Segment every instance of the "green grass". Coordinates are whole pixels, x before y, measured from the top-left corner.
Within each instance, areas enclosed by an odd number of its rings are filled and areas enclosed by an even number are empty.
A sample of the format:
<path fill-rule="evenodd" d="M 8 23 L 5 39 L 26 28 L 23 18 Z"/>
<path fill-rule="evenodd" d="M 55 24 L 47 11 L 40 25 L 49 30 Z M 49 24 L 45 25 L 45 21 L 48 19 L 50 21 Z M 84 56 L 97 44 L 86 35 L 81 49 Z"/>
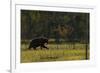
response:
<path fill-rule="evenodd" d="M 39 47 L 38 46 L 37 50 L 27 50 L 28 45 L 21 45 L 21 63 L 26 63 L 37 62 L 41 62 L 56 61 L 61 61 L 76 60 L 85 60 L 86 56 L 85 57 L 86 53 L 85 48 L 85 44 L 75 44 L 75 49 L 71 49 L 74 47 L 72 45 L 68 44 L 59 44 L 57 48 L 57 45 L 53 44 L 46 45 L 49 47 L 49 50 L 46 50 L 44 47 L 41 51 Z M 88 51 L 88 60 L 89 58 L 89 49 Z"/>

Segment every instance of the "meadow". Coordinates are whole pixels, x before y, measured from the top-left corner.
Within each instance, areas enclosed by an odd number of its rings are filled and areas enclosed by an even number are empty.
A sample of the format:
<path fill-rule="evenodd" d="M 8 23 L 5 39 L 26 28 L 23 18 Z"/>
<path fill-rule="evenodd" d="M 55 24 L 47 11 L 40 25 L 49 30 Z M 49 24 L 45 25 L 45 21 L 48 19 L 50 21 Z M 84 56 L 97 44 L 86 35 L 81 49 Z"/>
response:
<path fill-rule="evenodd" d="M 20 54 L 21 59 L 21 63 L 41 62 L 58 61 L 67 61 L 84 60 L 89 60 L 90 48 L 89 49 L 90 34 L 90 30 L 89 32 L 90 24 L 89 22 L 90 18 L 90 14 L 88 13 L 78 12 L 74 12 L 56 11 L 49 11 L 31 10 L 23 10 L 22 8 L 21 13 L 21 41 L 19 42 L 21 42 L 20 46 L 21 44 L 20 50 L 21 48 L 21 56 Z M 40 47 L 37 47 L 37 50 L 30 50 L 28 49 L 29 45 L 32 40 L 33 39 L 38 38 L 41 37 L 48 38 L 48 44 L 46 45 L 49 49 L 48 50 L 44 48 L 41 51 Z M 39 40 L 38 43 L 40 43 Z"/>
<path fill-rule="evenodd" d="M 73 45 L 68 43 L 64 44 L 65 43 L 60 44 L 56 45 L 58 44 L 48 44 L 47 46 L 49 49 L 48 50 L 44 48 L 41 50 L 40 47 L 37 47 L 37 50 L 29 50 L 27 49 L 29 45 L 27 43 L 25 44 L 21 44 L 21 63 L 25 63 L 38 62 L 43 62 L 58 61 L 66 61 L 81 60 L 86 60 L 86 44 L 77 43 L 76 42 L 74 46 Z M 89 52 L 90 54 L 89 50 L 89 46 L 88 49 L 88 53 L 87 54 L 89 60 Z M 74 47 L 74 49 L 72 48 Z"/>

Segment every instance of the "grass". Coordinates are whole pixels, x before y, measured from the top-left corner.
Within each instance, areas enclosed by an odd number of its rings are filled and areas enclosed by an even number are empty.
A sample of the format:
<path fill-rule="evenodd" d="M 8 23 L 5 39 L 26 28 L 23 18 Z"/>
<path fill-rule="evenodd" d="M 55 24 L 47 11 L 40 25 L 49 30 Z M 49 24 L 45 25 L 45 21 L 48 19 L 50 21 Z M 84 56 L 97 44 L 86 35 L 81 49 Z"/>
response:
<path fill-rule="evenodd" d="M 85 44 L 75 44 L 75 49 L 73 49 L 73 46 L 69 44 L 59 44 L 58 46 L 55 44 L 51 44 L 47 45 L 49 48 L 49 50 L 47 50 L 44 48 L 41 50 L 38 46 L 37 50 L 27 50 L 28 44 L 24 45 L 23 43 L 21 46 L 21 63 L 26 63 L 37 62 L 41 62 L 56 61 L 61 61 L 76 60 L 85 60 L 86 58 Z M 89 58 L 89 48 L 88 50 L 88 60 Z"/>

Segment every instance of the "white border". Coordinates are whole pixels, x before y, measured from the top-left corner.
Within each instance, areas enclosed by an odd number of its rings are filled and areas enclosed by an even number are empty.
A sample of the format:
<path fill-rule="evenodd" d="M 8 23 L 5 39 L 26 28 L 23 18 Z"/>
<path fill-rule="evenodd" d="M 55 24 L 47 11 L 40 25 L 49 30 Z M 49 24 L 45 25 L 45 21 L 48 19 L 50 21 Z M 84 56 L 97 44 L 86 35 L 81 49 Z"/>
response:
<path fill-rule="evenodd" d="M 39 71 L 48 70 L 55 69 L 59 69 L 74 68 L 85 67 L 94 66 L 96 64 L 95 61 L 95 27 L 94 23 L 95 24 L 94 20 L 95 14 L 95 9 L 93 7 L 89 7 L 89 8 L 85 6 L 86 7 L 82 6 L 80 7 L 77 5 L 78 6 L 74 5 L 76 6 L 72 5 L 73 6 L 69 5 L 71 6 L 63 5 L 65 6 L 61 5 L 61 6 L 59 5 L 55 6 L 57 5 L 52 5 L 48 6 L 47 4 L 47 7 L 44 3 L 44 5 L 38 5 L 34 4 L 36 5 L 28 4 L 29 5 L 25 4 L 13 4 L 13 3 L 11 4 L 15 7 L 12 7 L 12 20 L 11 25 L 12 23 L 11 30 L 12 28 L 11 34 L 12 32 L 11 36 L 12 36 L 11 40 L 12 42 L 11 46 L 12 44 L 11 49 L 11 71 L 12 73 L 15 72 L 23 71 L 21 72 L 28 71 L 34 71 L 32 72 Z M 20 40 L 20 9 L 35 10 L 39 10 L 54 11 L 69 12 L 81 12 L 90 13 L 90 43 L 91 41 L 90 46 L 90 60 L 86 61 L 87 60 L 79 61 L 64 61 L 52 62 L 32 63 L 24 64 L 22 63 L 21 65 L 20 60 L 20 42 L 19 44 Z"/>

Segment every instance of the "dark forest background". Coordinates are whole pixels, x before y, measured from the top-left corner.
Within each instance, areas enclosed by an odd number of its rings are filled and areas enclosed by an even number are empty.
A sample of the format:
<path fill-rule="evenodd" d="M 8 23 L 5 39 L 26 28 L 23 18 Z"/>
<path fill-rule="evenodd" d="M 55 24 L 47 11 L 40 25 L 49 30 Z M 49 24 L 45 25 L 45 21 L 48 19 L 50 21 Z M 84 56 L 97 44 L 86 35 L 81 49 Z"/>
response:
<path fill-rule="evenodd" d="M 43 11 L 27 10 L 21 10 L 21 40 L 30 40 L 36 37 L 47 37 L 49 39 L 53 39 L 57 42 L 59 42 L 59 39 L 65 40 L 71 42 L 77 41 L 82 42 L 88 42 L 89 44 L 89 13 L 72 12 L 59 12 L 47 11 Z"/>

